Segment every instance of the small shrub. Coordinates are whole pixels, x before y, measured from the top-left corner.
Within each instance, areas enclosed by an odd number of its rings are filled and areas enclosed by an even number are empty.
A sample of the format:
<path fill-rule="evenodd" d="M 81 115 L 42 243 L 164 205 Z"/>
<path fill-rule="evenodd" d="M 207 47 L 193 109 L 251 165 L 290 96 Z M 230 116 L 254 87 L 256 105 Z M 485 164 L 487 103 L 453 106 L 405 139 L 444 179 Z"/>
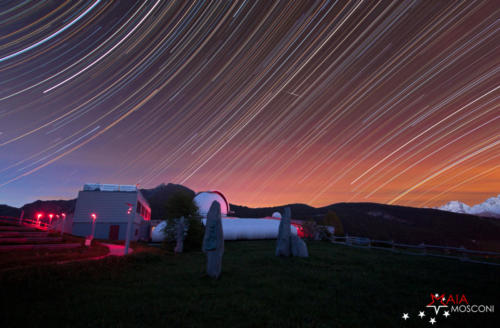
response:
<path fill-rule="evenodd" d="M 322 221 L 321 224 L 325 226 L 330 226 L 335 228 L 334 232 L 335 236 L 343 236 L 345 235 L 342 222 L 335 212 L 331 211 L 329 211 L 325 216 Z"/>
<path fill-rule="evenodd" d="M 318 240 L 329 241 L 332 239 L 333 235 L 331 231 L 331 227 L 329 226 L 319 224 L 315 221 L 313 220 L 309 220 L 304 223 L 303 224 L 302 226 L 304 230 L 304 235 L 306 239 L 311 240 Z"/>
<path fill-rule="evenodd" d="M 163 229 L 163 233 L 165 234 L 165 238 L 163 241 L 163 247 L 168 250 L 172 252 L 175 247 L 177 238 L 177 227 L 178 219 L 170 218 L 166 220 L 167 222 L 166 226 Z"/>
<path fill-rule="evenodd" d="M 189 192 L 183 191 L 178 191 L 173 194 L 167 201 L 166 206 L 167 215 L 167 219 L 174 219 L 179 218 L 183 216 L 186 218 L 197 216 L 198 212 L 198 208 L 194 201 L 194 197 Z"/>
<path fill-rule="evenodd" d="M 204 227 L 199 217 L 192 217 L 184 220 L 184 252 L 189 251 L 195 251 L 201 249 L 204 232 Z M 167 219 L 167 224 L 163 231 L 165 234 L 165 238 L 163 242 L 163 247 L 169 251 L 173 251 L 176 245 L 177 241 L 177 226 L 179 222 L 179 219 Z"/>
<path fill-rule="evenodd" d="M 197 251 L 201 250 L 204 234 L 204 226 L 202 222 L 200 217 L 196 216 L 194 217 L 188 218 L 187 223 L 188 228 L 185 236 L 184 245 L 184 251 Z"/>
<path fill-rule="evenodd" d="M 318 233 L 318 238 L 319 240 L 328 241 L 332 240 L 333 235 L 331 231 L 328 229 L 331 227 L 323 225 L 318 225 L 317 229 Z"/>
<path fill-rule="evenodd" d="M 198 209 L 191 194 L 183 191 L 180 191 L 173 194 L 168 200 L 166 205 L 167 213 L 167 224 L 164 229 L 165 237 L 163 244 L 166 249 L 171 250 L 175 248 L 177 240 L 177 226 L 180 217 L 184 217 L 184 251 L 201 250 L 204 232 L 204 227 L 198 214 Z"/>
<path fill-rule="evenodd" d="M 305 239 L 312 240 L 317 240 L 318 238 L 318 227 L 317 223 L 313 220 L 309 220 L 305 222 L 302 225 L 303 230 Z"/>

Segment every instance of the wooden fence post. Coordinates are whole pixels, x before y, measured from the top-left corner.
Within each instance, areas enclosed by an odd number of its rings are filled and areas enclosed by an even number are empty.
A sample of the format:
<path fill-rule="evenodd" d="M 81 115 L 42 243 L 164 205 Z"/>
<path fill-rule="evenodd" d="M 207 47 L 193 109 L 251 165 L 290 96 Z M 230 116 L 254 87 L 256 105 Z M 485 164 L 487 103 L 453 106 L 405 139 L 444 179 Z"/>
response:
<path fill-rule="evenodd" d="M 421 243 L 420 246 L 422 249 L 422 253 L 423 255 L 427 255 L 426 246 L 425 248 L 425 243 Z"/>
<path fill-rule="evenodd" d="M 461 249 L 462 255 L 461 260 L 464 261 L 468 261 L 469 259 L 467 255 L 466 250 L 464 246 L 461 246 L 460 249 Z"/>

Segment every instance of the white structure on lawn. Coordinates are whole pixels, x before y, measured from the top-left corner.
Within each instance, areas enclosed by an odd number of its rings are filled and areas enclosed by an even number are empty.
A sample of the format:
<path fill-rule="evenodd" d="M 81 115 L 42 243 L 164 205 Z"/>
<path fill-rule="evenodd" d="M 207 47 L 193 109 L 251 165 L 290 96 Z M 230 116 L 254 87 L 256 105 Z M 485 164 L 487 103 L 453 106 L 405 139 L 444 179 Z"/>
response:
<path fill-rule="evenodd" d="M 259 218 L 239 218 L 227 216 L 230 211 L 229 203 L 226 197 L 219 191 L 207 191 L 196 194 L 194 201 L 199 209 L 199 213 L 202 218 L 203 225 L 206 223 L 206 217 L 213 201 L 218 201 L 221 207 L 222 226 L 223 230 L 224 240 L 251 239 L 276 239 L 278 234 L 279 227 L 281 216 L 280 212 L 275 212 L 271 217 Z M 163 221 L 152 230 L 152 242 L 161 242 L 164 238 L 164 234 L 162 230 L 166 227 L 166 221 Z M 291 233 L 297 235 L 297 227 L 292 225 Z"/>
<path fill-rule="evenodd" d="M 90 236 L 92 227 L 92 214 L 96 214 L 95 229 L 95 238 L 101 239 L 118 240 L 125 240 L 126 236 L 126 232 L 129 216 L 132 215 L 132 219 L 131 240 L 135 241 L 140 240 L 148 240 L 150 236 L 150 226 L 151 210 L 148 203 L 136 186 L 132 185 L 90 184 L 85 184 L 83 190 L 79 191 L 74 213 L 72 233 L 78 236 Z"/>
<path fill-rule="evenodd" d="M 227 216 L 230 211 L 230 207 L 226 197 L 222 193 L 218 191 L 208 191 L 204 192 L 200 192 L 194 197 L 194 201 L 198 208 L 198 213 L 202 216 L 206 218 L 210 208 L 213 201 L 219 202 L 221 209 L 221 217 L 223 218 Z"/>

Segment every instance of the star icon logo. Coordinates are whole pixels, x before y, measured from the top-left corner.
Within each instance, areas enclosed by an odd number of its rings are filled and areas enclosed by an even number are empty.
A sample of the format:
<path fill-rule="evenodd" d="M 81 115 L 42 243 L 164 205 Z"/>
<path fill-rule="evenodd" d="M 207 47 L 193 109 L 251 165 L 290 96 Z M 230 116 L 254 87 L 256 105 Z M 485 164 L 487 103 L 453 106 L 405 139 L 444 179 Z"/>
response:
<path fill-rule="evenodd" d="M 436 324 L 436 322 L 435 318 L 431 318 L 429 322 L 430 323 L 432 324 L 430 325 L 434 325 L 435 322 Z"/>
<path fill-rule="evenodd" d="M 422 320 L 425 315 L 424 311 L 419 311 L 418 317 L 419 316 Z"/>
<path fill-rule="evenodd" d="M 439 312 L 440 308 L 445 308 L 449 307 L 444 303 L 444 294 L 440 296 L 436 293 L 437 294 L 430 294 L 431 298 L 431 302 L 425 307 L 430 307 L 434 308 L 434 309 L 436 316 Z"/>
<path fill-rule="evenodd" d="M 407 313 L 403 313 L 402 319 L 406 320 L 409 319 L 409 314 Z"/>
<path fill-rule="evenodd" d="M 449 315 L 450 317 L 450 315 L 449 311 L 445 311 L 443 315 L 447 318 Z"/>

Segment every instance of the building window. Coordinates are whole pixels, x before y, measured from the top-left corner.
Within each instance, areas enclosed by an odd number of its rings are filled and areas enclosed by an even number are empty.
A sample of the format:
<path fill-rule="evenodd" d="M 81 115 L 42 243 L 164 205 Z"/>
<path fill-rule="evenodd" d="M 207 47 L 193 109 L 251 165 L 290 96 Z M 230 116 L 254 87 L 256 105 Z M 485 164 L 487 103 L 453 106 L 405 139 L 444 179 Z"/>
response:
<path fill-rule="evenodd" d="M 146 220 L 149 220 L 151 215 L 150 210 L 139 201 L 137 203 L 136 212 L 140 215 Z"/>

